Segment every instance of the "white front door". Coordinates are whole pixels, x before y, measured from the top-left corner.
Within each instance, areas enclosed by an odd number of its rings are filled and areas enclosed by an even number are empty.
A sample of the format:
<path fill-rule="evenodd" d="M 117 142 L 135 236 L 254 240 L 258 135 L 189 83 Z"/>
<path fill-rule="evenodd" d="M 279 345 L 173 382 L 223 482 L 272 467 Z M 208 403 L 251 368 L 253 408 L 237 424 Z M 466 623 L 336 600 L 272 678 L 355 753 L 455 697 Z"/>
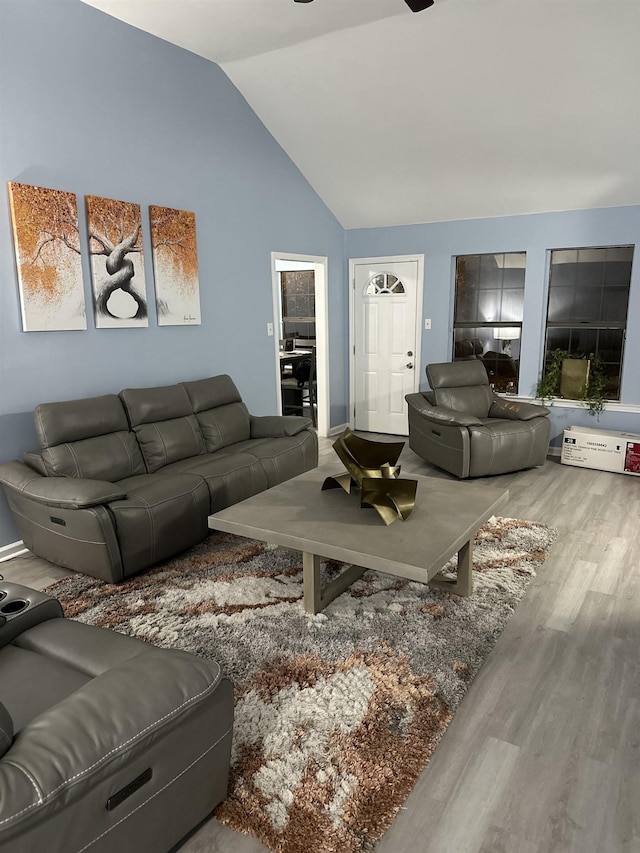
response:
<path fill-rule="evenodd" d="M 353 363 L 354 428 L 358 430 L 403 435 L 408 434 L 408 419 L 405 395 L 418 389 L 419 366 L 417 349 L 419 344 L 416 322 L 418 314 L 418 303 L 422 288 L 422 259 L 394 260 L 382 258 L 364 262 L 352 261 L 354 295 L 353 304 L 354 317 L 353 330 Z"/>

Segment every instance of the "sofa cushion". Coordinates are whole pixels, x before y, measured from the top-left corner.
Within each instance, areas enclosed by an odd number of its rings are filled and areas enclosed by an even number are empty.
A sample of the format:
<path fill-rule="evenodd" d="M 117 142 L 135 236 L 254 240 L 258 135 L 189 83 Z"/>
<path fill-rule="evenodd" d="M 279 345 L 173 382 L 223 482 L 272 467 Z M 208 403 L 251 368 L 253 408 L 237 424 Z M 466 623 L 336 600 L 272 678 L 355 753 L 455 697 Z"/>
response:
<path fill-rule="evenodd" d="M 147 472 L 152 473 L 174 462 L 204 453 L 205 445 L 198 421 L 194 415 L 190 399 L 183 385 L 173 385 L 153 388 L 124 389 L 120 394 L 132 427 L 136 435 L 143 456 Z"/>
<path fill-rule="evenodd" d="M 121 431 L 128 431 L 128 421 L 121 401 L 117 395 L 104 396 L 61 402 L 40 404 L 35 409 L 34 418 L 37 435 L 42 449 L 93 437 Z"/>
<path fill-rule="evenodd" d="M 307 429 L 293 436 L 258 439 L 240 443 L 237 450 L 243 450 L 258 458 L 267 478 L 267 484 L 270 488 L 313 468 L 317 466 L 317 437 L 315 432 Z M 226 449 L 220 452 L 225 453 Z"/>
<path fill-rule="evenodd" d="M 133 434 L 126 430 L 114 433 L 62 444 L 44 449 L 41 454 L 48 475 L 103 480 L 111 482 L 145 472 L 145 465 L 138 444 Z"/>
<path fill-rule="evenodd" d="M 247 408 L 243 402 L 235 385 L 228 375 L 222 375 L 182 384 L 188 395 L 203 434 L 207 452 L 212 453 L 224 447 L 250 438 L 251 433 L 250 418 Z"/>
<path fill-rule="evenodd" d="M 228 447 L 214 454 L 207 454 L 196 459 L 186 459 L 176 463 L 163 470 L 163 474 L 197 475 L 202 478 L 208 488 L 210 499 L 209 512 L 216 512 L 262 491 L 268 487 L 267 477 L 261 462 L 251 452 L 234 452 L 233 447 Z"/>
<path fill-rule="evenodd" d="M 57 403 L 47 403 L 37 406 L 34 416 L 36 429 L 42 450 L 42 460 L 48 475 L 113 481 L 141 473 L 145 470 L 143 459 L 134 436 L 130 433 L 126 414 L 121 401 L 116 394 Z"/>
<path fill-rule="evenodd" d="M 143 424 L 134 428 L 144 459 L 147 471 L 153 473 L 172 463 L 186 458 L 190 458 L 205 453 L 205 443 L 197 419 L 193 414 L 189 416 L 148 424 Z"/>
<path fill-rule="evenodd" d="M 229 375 L 223 374 L 217 376 L 181 383 L 190 398 L 192 408 L 194 413 L 233 403 L 242 402 L 241 396 L 235 384 Z"/>
<path fill-rule="evenodd" d="M 298 416 L 271 416 L 251 416 L 250 420 L 251 436 L 252 439 L 274 438 L 288 436 L 294 436 L 305 430 L 308 430 L 312 425 L 312 419 Z"/>

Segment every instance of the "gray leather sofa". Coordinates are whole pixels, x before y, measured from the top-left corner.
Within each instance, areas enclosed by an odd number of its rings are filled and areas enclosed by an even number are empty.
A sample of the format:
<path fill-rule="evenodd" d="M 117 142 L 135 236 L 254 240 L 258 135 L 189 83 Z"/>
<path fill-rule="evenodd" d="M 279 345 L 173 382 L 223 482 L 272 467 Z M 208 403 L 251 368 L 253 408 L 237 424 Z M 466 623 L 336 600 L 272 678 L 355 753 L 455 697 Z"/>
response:
<path fill-rule="evenodd" d="M 233 689 L 216 663 L 176 650 L 159 649 L 124 635 L 64 618 L 57 600 L 24 587 L 0 581 L 0 850 L 4 853 L 166 853 L 213 810 L 226 796 L 233 724 Z"/>
<path fill-rule="evenodd" d="M 549 410 L 542 406 L 501 397 L 492 391 L 485 368 L 479 359 L 427 365 L 426 372 L 432 391 L 407 395 L 409 422 L 409 443 L 411 448 L 426 460 L 460 478 L 500 474 L 538 466 L 544 463 L 548 451 L 550 431 Z"/>
<path fill-rule="evenodd" d="M 113 395 L 40 405 L 34 411 L 40 450 L 0 466 L 0 478 L 22 539 L 31 551 L 55 564 L 116 583 L 202 540 L 206 536 L 208 515 L 317 466 L 317 438 L 309 419 L 292 416 L 251 417 L 231 377 L 222 375 L 164 387 L 128 389 Z"/>

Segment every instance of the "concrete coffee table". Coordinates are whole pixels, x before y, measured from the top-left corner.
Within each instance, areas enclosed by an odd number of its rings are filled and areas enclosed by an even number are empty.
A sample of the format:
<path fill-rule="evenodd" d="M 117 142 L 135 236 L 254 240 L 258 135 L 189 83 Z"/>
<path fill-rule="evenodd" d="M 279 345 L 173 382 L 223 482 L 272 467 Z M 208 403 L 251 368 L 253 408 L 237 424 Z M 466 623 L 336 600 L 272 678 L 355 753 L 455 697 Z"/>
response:
<path fill-rule="evenodd" d="M 415 507 L 409 519 L 385 526 L 374 509 L 360 508 L 359 492 L 348 495 L 340 489 L 321 491 L 323 480 L 334 471 L 315 469 L 209 516 L 210 528 L 282 546 L 303 552 L 303 575 L 304 607 L 307 612 L 317 613 L 369 569 L 432 585 L 458 595 L 470 595 L 472 591 L 472 549 L 475 532 L 508 500 L 509 491 L 467 482 L 455 482 L 416 475 L 406 475 L 418 481 Z M 320 564 L 323 557 L 352 564 L 322 589 L 320 580 Z M 438 575 L 442 568 L 456 552 L 458 556 L 457 578 L 452 582 Z"/>

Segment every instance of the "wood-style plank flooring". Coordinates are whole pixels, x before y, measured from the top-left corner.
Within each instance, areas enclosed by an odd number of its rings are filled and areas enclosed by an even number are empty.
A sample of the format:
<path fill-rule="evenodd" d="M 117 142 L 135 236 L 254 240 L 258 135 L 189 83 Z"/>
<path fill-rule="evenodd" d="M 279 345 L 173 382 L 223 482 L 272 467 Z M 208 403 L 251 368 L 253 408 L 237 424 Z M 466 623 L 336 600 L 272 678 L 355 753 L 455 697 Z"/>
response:
<path fill-rule="evenodd" d="M 559 465 L 551 458 L 539 469 L 475 481 L 510 488 L 510 501 L 501 514 L 542 522 L 560 530 L 551 552 L 469 690 L 434 755 L 394 823 L 378 845 L 377 853 L 640 853 L 640 478 Z M 252 837 L 239 835 L 211 819 L 199 827 L 180 847 L 180 853 L 263 853 L 267 849 Z M 29 554 L 0 565 L 5 578 L 41 588 L 66 573 Z M 405 447 L 401 459 L 404 471 L 454 479 L 428 465 Z M 328 439 L 322 439 L 320 461 L 330 471 L 342 469 Z"/>

